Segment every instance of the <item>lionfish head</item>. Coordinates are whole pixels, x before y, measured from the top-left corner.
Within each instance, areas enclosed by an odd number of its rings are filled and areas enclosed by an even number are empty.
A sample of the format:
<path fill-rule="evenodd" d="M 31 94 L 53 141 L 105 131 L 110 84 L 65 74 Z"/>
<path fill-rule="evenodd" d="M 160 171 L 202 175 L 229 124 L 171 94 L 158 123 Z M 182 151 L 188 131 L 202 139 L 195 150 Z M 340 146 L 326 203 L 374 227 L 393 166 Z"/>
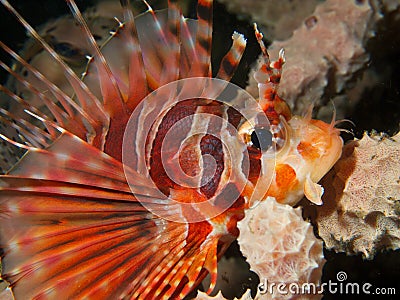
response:
<path fill-rule="evenodd" d="M 271 62 L 268 53 L 262 40 L 263 36 L 258 30 L 255 23 L 255 32 L 262 51 L 262 59 L 259 70 L 254 75 L 258 83 L 259 93 L 258 101 L 269 121 L 269 127 L 254 128 L 249 122 L 244 123 L 240 131 L 246 140 L 251 141 L 254 131 L 259 132 L 265 136 L 264 141 L 271 141 L 264 144 L 257 142 L 261 148 L 270 148 L 274 154 L 274 174 L 265 197 L 273 197 L 279 202 L 292 205 L 296 204 L 304 195 L 312 202 L 318 205 L 322 204 L 323 187 L 317 183 L 332 167 L 341 155 L 343 142 L 340 136 L 340 130 L 336 128 L 335 113 L 330 124 L 312 118 L 312 105 L 304 116 L 292 116 L 289 106 L 279 95 L 279 85 L 282 73 L 282 67 L 285 62 L 284 50 L 280 49 L 278 60 Z"/>
<path fill-rule="evenodd" d="M 340 135 L 341 130 L 335 127 L 335 120 L 334 116 L 331 123 L 326 123 L 320 120 L 312 119 L 307 113 L 304 117 L 296 116 L 290 120 L 289 124 L 293 133 L 293 137 L 292 140 L 297 142 L 296 150 L 307 163 L 310 166 L 308 171 L 313 182 L 317 182 L 329 171 L 342 154 L 343 141 Z"/>

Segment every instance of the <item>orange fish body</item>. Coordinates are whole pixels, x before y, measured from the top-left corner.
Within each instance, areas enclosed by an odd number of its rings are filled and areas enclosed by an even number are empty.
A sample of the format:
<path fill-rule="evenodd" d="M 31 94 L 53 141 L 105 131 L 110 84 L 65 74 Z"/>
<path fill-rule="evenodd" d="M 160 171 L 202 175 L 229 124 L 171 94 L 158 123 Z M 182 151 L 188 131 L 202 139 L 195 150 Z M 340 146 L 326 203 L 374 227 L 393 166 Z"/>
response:
<path fill-rule="evenodd" d="M 29 87 L 34 97 L 46 105 L 50 113 L 46 116 L 28 101 L 1 86 L 10 98 L 26 108 L 26 122 L 21 122 L 22 118 L 6 113 L 8 120 L 23 136 L 23 141 L 13 141 L 4 134 L 0 137 L 27 151 L 18 163 L 0 178 L 0 245 L 3 250 L 2 263 L 2 278 L 8 281 L 15 299 L 181 299 L 196 287 L 208 272 L 211 276 L 210 293 L 216 284 L 217 261 L 239 233 L 236 224 L 254 203 L 273 197 L 283 203 L 295 204 L 304 194 L 313 202 L 320 203 L 322 188 L 316 183 L 331 167 L 340 155 L 342 142 L 334 125 L 312 120 L 310 116 L 292 117 L 283 100 L 276 98 L 277 81 L 270 74 L 279 75 L 282 62 L 265 68 L 267 73 L 260 82 L 260 99 L 256 101 L 246 94 L 226 101 L 220 95 L 231 88 L 235 93 L 240 90 L 229 83 L 244 51 L 246 42 L 240 34 L 234 33 L 232 48 L 222 60 L 216 79 L 211 79 L 212 0 L 198 0 L 198 21 L 184 19 L 175 1 L 169 1 L 168 9 L 156 13 L 149 7 L 146 13 L 133 18 L 128 0 L 121 1 L 124 19 L 110 41 L 100 50 L 73 0 L 67 2 L 92 51 L 89 66 L 82 81 L 58 55 L 5 0 L 0 1 L 15 16 L 61 67 L 75 94 L 66 94 L 1 42 L 2 48 L 44 84 L 41 88 Z M 266 93 L 265 85 L 273 89 Z"/>

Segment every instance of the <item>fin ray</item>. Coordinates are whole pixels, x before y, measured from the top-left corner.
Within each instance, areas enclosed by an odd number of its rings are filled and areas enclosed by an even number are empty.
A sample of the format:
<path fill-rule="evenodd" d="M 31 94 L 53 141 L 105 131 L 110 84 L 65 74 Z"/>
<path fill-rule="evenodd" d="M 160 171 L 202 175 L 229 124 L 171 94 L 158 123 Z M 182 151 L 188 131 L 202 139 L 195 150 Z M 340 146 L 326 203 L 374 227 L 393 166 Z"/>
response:
<path fill-rule="evenodd" d="M 153 215 L 139 203 L 130 190 L 119 162 L 65 131 L 48 149 L 31 149 L 8 175 L 0 176 L 0 197 L 1 246 L 4 250 L 4 278 L 12 283 L 14 295 L 38 299 L 42 297 L 84 297 L 88 299 L 98 299 L 102 297 L 117 297 L 122 294 L 129 298 L 141 291 L 138 299 L 145 299 L 145 295 L 158 298 L 187 293 L 194 287 L 204 272 L 205 260 L 213 258 L 208 253 L 216 253 L 216 243 L 202 245 L 204 249 L 198 252 L 205 237 L 193 233 L 188 241 L 188 225 L 164 220 Z M 167 203 L 151 197 L 151 191 L 137 173 L 139 185 L 155 208 L 162 210 Z M 39 174 L 33 166 L 39 164 L 52 172 Z M 162 284 L 161 278 L 167 280 L 159 296 L 157 291 Z M 82 153 L 91 160 L 82 164 Z"/>

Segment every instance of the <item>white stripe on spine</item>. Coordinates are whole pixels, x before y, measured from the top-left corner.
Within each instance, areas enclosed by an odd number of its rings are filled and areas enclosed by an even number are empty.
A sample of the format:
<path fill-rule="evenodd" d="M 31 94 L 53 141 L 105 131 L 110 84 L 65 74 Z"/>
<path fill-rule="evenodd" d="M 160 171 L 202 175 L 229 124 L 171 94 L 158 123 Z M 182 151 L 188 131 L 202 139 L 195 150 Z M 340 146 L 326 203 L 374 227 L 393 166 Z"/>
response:
<path fill-rule="evenodd" d="M 223 186 L 227 184 L 227 181 L 238 183 L 238 186 L 245 185 L 249 183 L 247 177 L 248 174 L 244 174 L 242 169 L 242 165 L 245 159 L 244 154 L 246 151 L 246 145 L 242 142 L 238 135 L 236 129 L 234 132 L 230 132 L 227 126 L 231 125 L 227 121 L 221 131 L 221 137 L 224 142 L 224 145 L 228 145 L 230 147 L 223 147 L 225 163 L 225 167 L 222 175 L 220 185 L 217 191 L 218 192 Z M 223 112 L 223 116 L 225 120 L 228 120 L 228 111 L 229 107 L 225 105 L 225 108 Z M 233 178 L 229 178 L 230 175 Z"/>
<path fill-rule="evenodd" d="M 203 112 L 205 107 L 199 106 L 196 110 L 194 115 L 191 128 L 186 138 L 196 135 L 198 136 L 197 141 L 195 147 L 199 156 L 198 159 L 199 164 L 199 168 L 201 171 L 198 177 L 197 187 L 198 187 L 197 191 L 200 193 L 201 180 L 202 180 L 204 172 L 204 168 L 203 159 L 201 159 L 201 149 L 200 144 L 202 139 L 207 133 L 211 117 L 210 115 L 205 115 Z"/>

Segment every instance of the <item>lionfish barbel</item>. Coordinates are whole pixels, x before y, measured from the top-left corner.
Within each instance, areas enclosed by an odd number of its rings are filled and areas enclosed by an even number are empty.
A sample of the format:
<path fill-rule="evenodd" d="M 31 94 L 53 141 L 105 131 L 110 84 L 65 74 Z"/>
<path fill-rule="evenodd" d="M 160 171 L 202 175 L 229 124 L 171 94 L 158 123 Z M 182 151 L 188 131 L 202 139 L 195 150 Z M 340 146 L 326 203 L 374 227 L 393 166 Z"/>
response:
<path fill-rule="evenodd" d="M 240 61 L 247 42 L 241 34 L 234 32 L 232 47 L 222 59 L 216 78 L 211 76 L 212 0 L 199 0 L 197 6 L 197 20 L 184 18 L 177 1 L 169 0 L 167 9 L 155 11 L 144 1 L 148 8 L 145 13 L 134 17 L 128 0 L 120 0 L 123 20 L 119 22 L 119 28 L 102 47 L 98 46 L 84 18 L 73 0 L 66 0 L 90 53 L 88 67 L 83 77 L 79 78 L 47 41 L 40 36 L 6 0 L 0 0 L 58 65 L 72 89 L 71 95 L 64 91 L 1 41 L 0 47 L 31 75 L 26 79 L 5 64 L 0 64 L 30 93 L 17 93 L 1 84 L 1 91 L 22 109 L 24 116 L 1 108 L 1 120 L 9 129 L 0 136 L 13 146 L 27 151 L 22 157 L 0 180 L 0 245 L 2 249 L 2 278 L 10 283 L 9 288 L 16 299 L 181 299 L 193 291 L 207 274 L 211 275 L 210 294 L 216 285 L 217 261 L 239 234 L 236 224 L 242 219 L 247 209 L 257 209 L 256 203 L 273 197 L 279 202 L 294 205 L 305 195 L 312 202 L 320 205 L 323 189 L 317 183 L 341 155 L 342 142 L 334 118 L 330 124 L 311 118 L 311 109 L 305 116 L 292 116 L 288 107 L 277 93 L 284 58 L 283 50 L 276 62 L 271 62 L 259 31 L 254 29 L 262 51 L 263 66 L 255 75 L 259 85 L 259 99 L 255 100 L 237 88 L 233 88 L 236 94 L 225 101 L 221 95 L 234 85 L 229 83 Z"/>

